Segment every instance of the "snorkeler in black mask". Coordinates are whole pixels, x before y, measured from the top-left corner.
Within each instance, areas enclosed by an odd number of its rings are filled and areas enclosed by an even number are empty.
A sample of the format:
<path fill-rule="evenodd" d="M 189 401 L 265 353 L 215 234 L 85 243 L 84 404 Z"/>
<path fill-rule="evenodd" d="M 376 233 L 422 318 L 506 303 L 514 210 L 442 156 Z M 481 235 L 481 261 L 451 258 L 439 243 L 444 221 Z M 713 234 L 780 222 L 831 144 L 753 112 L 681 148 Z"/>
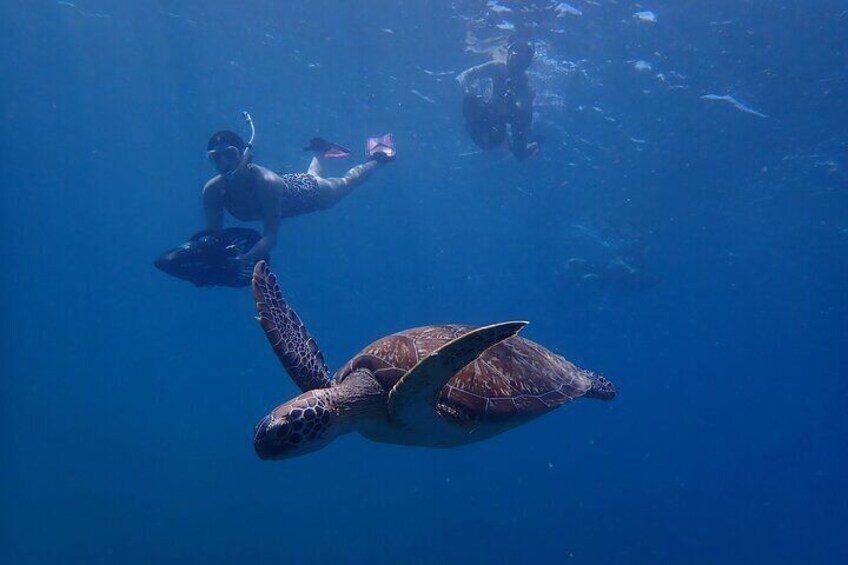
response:
<path fill-rule="evenodd" d="M 483 149 L 488 150 L 502 146 L 507 140 L 507 125 L 510 133 L 508 146 L 519 161 L 538 154 L 540 147 L 540 138 L 528 143 L 528 138 L 532 123 L 532 107 L 535 93 L 530 85 L 527 70 L 532 62 L 534 51 L 532 44 L 526 41 L 514 41 L 507 46 L 505 61 L 491 61 L 465 70 L 456 77 L 464 91 L 463 110 L 467 130 L 475 143 Z M 490 88 L 483 86 L 484 81 L 490 81 Z"/>
<path fill-rule="evenodd" d="M 321 138 L 314 138 L 305 149 L 314 155 L 307 172 L 280 175 L 269 169 L 253 163 L 252 152 L 255 129 L 249 114 L 243 114 L 251 130 L 251 139 L 246 144 L 239 135 L 229 130 L 216 132 L 209 140 L 206 152 L 219 174 L 207 182 L 202 192 L 207 231 L 218 231 L 223 228 L 224 210 L 241 221 L 262 221 L 264 225 L 263 235 L 250 249 L 236 254 L 228 260 L 227 269 L 237 273 L 269 254 L 276 241 L 280 219 L 329 208 L 338 202 L 363 182 L 376 170 L 395 158 L 394 140 L 391 134 L 368 140 L 366 148 L 368 161 L 352 168 L 342 177 L 334 178 L 324 177 L 322 163 L 325 158 L 348 156 L 350 150 Z"/>

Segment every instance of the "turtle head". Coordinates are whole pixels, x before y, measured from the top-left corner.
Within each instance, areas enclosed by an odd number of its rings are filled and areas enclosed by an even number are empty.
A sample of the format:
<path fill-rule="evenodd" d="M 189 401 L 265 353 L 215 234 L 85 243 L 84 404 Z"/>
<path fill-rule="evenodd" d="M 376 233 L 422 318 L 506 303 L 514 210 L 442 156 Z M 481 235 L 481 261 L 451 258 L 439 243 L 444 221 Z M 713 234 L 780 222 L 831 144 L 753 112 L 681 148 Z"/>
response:
<path fill-rule="evenodd" d="M 254 447 L 257 454 L 262 460 L 278 460 L 294 457 L 320 449 L 331 442 L 338 434 L 338 430 L 333 428 L 337 417 L 330 406 L 327 389 L 316 389 L 307 392 L 277 407 L 257 424 L 254 437 Z"/>

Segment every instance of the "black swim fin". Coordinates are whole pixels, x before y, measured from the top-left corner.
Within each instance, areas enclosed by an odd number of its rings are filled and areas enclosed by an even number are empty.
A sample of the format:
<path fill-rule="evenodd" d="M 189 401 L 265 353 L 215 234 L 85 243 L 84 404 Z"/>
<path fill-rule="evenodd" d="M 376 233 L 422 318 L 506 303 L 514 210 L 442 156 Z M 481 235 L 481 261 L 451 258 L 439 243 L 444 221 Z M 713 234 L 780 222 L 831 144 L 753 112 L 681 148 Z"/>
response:
<path fill-rule="evenodd" d="M 312 152 L 327 158 L 341 158 L 349 156 L 351 153 L 350 149 L 319 137 L 315 137 L 310 140 L 310 144 L 304 148 L 304 151 Z"/>

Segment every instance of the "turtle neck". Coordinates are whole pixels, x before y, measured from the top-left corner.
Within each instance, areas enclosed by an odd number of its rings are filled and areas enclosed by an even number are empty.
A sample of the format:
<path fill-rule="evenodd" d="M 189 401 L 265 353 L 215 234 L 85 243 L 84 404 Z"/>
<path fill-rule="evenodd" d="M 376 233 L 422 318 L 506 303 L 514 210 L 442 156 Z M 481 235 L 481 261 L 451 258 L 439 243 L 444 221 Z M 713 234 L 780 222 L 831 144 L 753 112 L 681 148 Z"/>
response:
<path fill-rule="evenodd" d="M 357 370 L 346 377 L 343 382 L 326 389 L 329 401 L 335 414 L 339 419 L 338 425 L 349 426 L 355 426 L 358 421 L 373 418 L 384 419 L 387 415 L 387 398 L 388 394 L 368 370 Z"/>

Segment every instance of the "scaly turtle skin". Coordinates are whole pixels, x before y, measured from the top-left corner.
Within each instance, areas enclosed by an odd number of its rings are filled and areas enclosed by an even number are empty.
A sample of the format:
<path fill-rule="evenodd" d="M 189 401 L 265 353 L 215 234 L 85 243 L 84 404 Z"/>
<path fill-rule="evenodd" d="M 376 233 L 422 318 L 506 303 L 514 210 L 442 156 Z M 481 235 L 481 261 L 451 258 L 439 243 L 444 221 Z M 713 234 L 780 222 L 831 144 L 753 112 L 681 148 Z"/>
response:
<path fill-rule="evenodd" d="M 277 407 L 257 425 L 254 440 L 255 451 L 262 459 L 281 459 L 296 456 L 321 448 L 337 436 L 354 430 L 377 442 L 437 447 L 452 447 L 486 439 L 535 418 L 578 397 L 613 399 L 616 393 L 611 381 L 578 367 L 541 346 L 516 335 L 527 322 L 509 322 L 487 326 L 441 325 L 409 329 L 377 340 L 352 358 L 331 379 L 321 352 L 296 313 L 283 298 L 275 276 L 262 261 L 254 267 L 253 286 L 260 322 L 278 357 L 303 394 Z"/>

